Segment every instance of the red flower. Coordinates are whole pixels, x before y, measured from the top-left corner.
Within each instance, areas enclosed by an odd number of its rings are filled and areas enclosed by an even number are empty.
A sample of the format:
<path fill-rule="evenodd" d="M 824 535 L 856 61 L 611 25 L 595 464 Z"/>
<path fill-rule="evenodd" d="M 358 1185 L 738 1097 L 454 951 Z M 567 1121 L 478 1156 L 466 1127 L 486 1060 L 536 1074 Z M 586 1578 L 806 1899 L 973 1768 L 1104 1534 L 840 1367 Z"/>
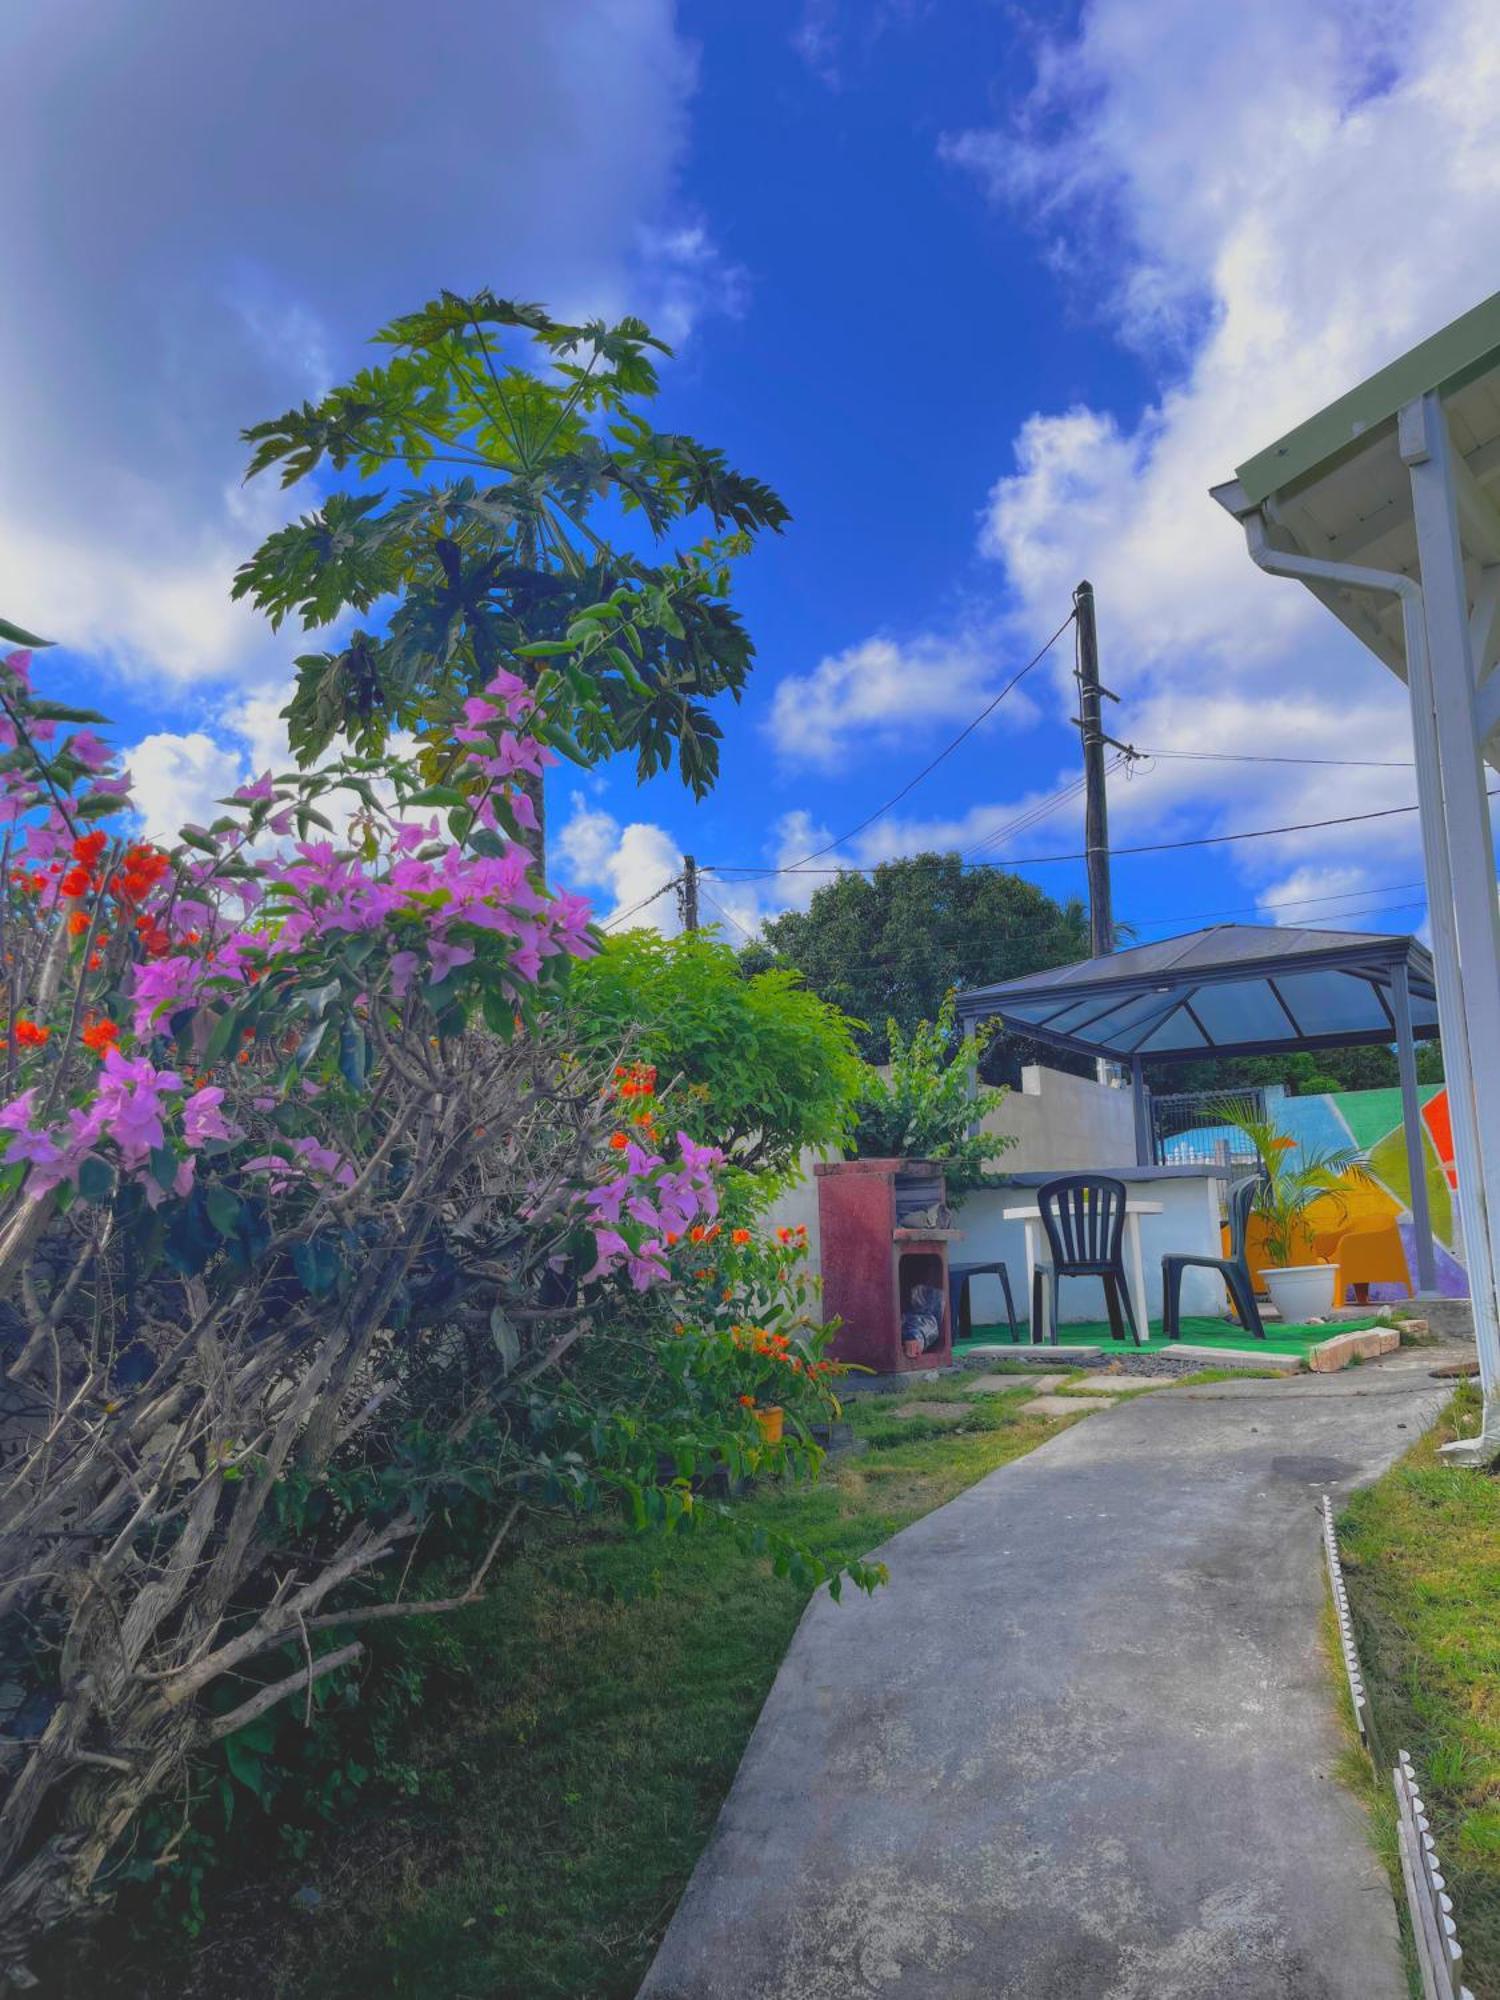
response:
<path fill-rule="evenodd" d="M 61 893 L 68 897 L 78 897 L 87 893 L 91 885 L 91 876 L 86 869 L 79 867 L 72 868 L 63 876 L 59 885 Z"/>
<path fill-rule="evenodd" d="M 92 1022 L 82 1030 L 80 1038 L 84 1045 L 102 1056 L 107 1049 L 118 1042 L 120 1029 L 114 1021 L 106 1017 Z"/>
<path fill-rule="evenodd" d="M 48 1041 L 51 1029 L 23 1017 L 18 1017 L 13 1024 L 13 1036 L 17 1045 L 27 1047 L 41 1047 Z"/>
<path fill-rule="evenodd" d="M 90 869 L 97 861 L 107 843 L 107 835 L 102 831 L 97 830 L 75 840 L 71 850 L 75 859 Z"/>

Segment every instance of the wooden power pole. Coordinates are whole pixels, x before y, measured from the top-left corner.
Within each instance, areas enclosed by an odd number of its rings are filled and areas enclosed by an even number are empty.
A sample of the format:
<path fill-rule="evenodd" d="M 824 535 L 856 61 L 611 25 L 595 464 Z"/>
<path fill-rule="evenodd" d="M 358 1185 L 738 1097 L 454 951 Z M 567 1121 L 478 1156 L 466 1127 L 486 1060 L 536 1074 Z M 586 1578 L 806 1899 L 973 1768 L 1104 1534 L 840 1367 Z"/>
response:
<path fill-rule="evenodd" d="M 1105 956 L 1114 950 L 1104 746 L 1113 740 L 1104 734 L 1101 724 L 1101 695 L 1117 698 L 1100 684 L 1094 598 L 1091 582 L 1084 580 L 1077 586 L 1074 596 L 1078 641 L 1079 726 L 1081 730 L 1085 777 L 1085 849 L 1089 900 L 1091 956 Z"/>
<path fill-rule="evenodd" d="M 688 854 L 683 856 L 683 871 L 679 887 L 679 905 L 683 930 L 687 932 L 696 931 L 700 926 L 698 877 L 697 866 L 694 856 Z"/>

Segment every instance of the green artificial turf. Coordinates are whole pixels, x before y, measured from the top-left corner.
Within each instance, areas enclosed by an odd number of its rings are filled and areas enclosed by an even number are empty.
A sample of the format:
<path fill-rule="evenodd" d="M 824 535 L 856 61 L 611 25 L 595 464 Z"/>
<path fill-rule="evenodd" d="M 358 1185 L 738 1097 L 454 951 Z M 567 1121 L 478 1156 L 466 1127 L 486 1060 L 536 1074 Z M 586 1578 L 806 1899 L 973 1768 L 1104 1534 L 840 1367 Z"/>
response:
<path fill-rule="evenodd" d="M 1374 1315 L 1316 1325 L 1284 1325 L 1274 1321 L 1268 1324 L 1266 1338 L 1259 1341 L 1231 1322 L 1212 1317 L 1184 1317 L 1181 1322 L 1181 1340 L 1187 1344 L 1302 1358 L 1309 1347 L 1341 1333 L 1363 1330 L 1379 1323 Z M 1107 1322 L 1066 1324 L 1059 1329 L 1059 1346 L 1117 1346 L 1120 1352 L 1171 1352 L 1177 1343 L 1165 1340 L 1156 1321 L 1147 1340 L 1136 1350 L 1129 1341 L 1113 1342 Z M 955 1353 L 961 1355 L 976 1344 L 1010 1346 L 1007 1326 L 975 1327 L 970 1341 L 955 1343 Z"/>

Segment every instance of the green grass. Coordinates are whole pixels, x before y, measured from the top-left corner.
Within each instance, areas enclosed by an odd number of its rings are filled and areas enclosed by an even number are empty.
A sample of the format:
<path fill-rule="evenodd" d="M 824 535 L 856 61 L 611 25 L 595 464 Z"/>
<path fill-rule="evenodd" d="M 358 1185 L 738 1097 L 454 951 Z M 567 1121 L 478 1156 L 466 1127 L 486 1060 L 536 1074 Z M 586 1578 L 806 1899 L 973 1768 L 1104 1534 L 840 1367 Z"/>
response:
<path fill-rule="evenodd" d="M 454 1620 L 475 1676 L 457 1705 L 443 1703 L 403 1753 L 421 1776 L 417 1801 L 367 1813 L 295 1870 L 212 1915 L 190 1975 L 164 1983 L 124 1971 L 132 1995 L 419 1996 L 425 2000 L 627 2000 L 635 1991 L 709 1832 L 807 1596 L 722 1532 L 651 1541 L 600 1528 L 587 1535 L 542 1532 L 526 1545 L 492 1600 Z M 865 1450 L 830 1461 L 817 1485 L 759 1490 L 738 1505 L 743 1519 L 794 1530 L 827 1557 L 865 1555 L 905 1525 L 1061 1428 L 1018 1414 L 1030 1388 L 988 1394 L 955 1377 L 851 1398 L 846 1412 Z M 314 1884 L 325 1899 L 316 1919 L 294 1917 L 289 1899 L 299 1884 Z M 895 1414 L 906 1401 L 953 1406 L 958 1421 Z M 230 1968 L 250 1968 L 242 1988 Z"/>
<path fill-rule="evenodd" d="M 1419 1773 L 1465 1953 L 1465 1980 L 1478 2000 L 1500 2000 L 1500 1477 L 1443 1464 L 1437 1449 L 1461 1425 L 1473 1435 L 1479 1396 L 1468 1386 L 1460 1390 L 1445 1419 L 1373 1487 L 1355 1496 L 1339 1524 L 1340 1544 L 1376 1736 L 1378 1775 L 1370 1794 L 1383 1853 L 1395 1854 L 1389 1772 L 1399 1749 L 1410 1750 Z"/>
<path fill-rule="evenodd" d="M 1181 1338 L 1187 1344 L 1302 1358 L 1310 1347 L 1337 1334 L 1361 1330 L 1380 1323 L 1374 1315 L 1318 1325 L 1284 1325 L 1270 1321 L 1265 1339 L 1259 1340 L 1223 1319 L 1207 1317 L 1184 1317 L 1181 1322 Z M 1110 1348 L 1112 1341 L 1107 1322 L 1066 1324 L 1059 1329 L 1059 1345 L 1063 1347 L 1084 1345 Z M 1008 1328 L 1001 1326 L 975 1326 L 970 1341 L 957 1343 L 955 1351 L 960 1355 L 975 1344 L 1009 1344 Z M 1138 1349 L 1127 1341 L 1119 1344 L 1121 1351 L 1171 1353 L 1178 1343 L 1166 1340 L 1159 1331 L 1159 1323 L 1152 1322 L 1152 1331 Z"/>

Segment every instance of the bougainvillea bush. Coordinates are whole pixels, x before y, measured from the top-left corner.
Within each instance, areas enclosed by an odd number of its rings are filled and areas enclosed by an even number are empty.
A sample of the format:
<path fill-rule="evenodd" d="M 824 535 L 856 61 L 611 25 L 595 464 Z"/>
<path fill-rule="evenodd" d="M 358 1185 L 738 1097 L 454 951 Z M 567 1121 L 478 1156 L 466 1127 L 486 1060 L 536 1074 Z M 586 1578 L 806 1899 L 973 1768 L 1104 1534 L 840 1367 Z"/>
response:
<path fill-rule="evenodd" d="M 816 1316 L 796 1305 L 790 1258 L 719 1224 L 715 1148 L 670 1130 L 648 1072 L 576 1052 L 559 1004 L 569 964 L 595 949 L 583 903 L 539 887 L 529 864 L 525 789 L 547 758 L 546 673 L 533 691 L 505 672 L 428 724 L 451 748 L 440 785 L 382 755 L 249 784 L 169 852 L 132 837 L 128 783 L 94 717 L 46 701 L 23 649 L 0 662 L 0 938 L 5 1075 L 0 1100 L 0 1979 L 23 1984 L 37 1935 L 92 1906 L 129 1855 L 144 1806 L 188 1805 L 193 1761 L 289 1704 L 304 1715 L 361 1673 L 371 1624 L 463 1605 L 494 1584 L 505 1541 L 532 1510 L 619 1507 L 643 1526 L 685 1527 L 712 1511 L 713 1476 L 813 1468 L 812 1426 L 833 1404 Z M 755 1413 L 771 1387 L 789 1417 L 786 1442 L 768 1447 Z M 817 1574 L 807 1552 L 784 1546 L 776 1561 Z"/>

